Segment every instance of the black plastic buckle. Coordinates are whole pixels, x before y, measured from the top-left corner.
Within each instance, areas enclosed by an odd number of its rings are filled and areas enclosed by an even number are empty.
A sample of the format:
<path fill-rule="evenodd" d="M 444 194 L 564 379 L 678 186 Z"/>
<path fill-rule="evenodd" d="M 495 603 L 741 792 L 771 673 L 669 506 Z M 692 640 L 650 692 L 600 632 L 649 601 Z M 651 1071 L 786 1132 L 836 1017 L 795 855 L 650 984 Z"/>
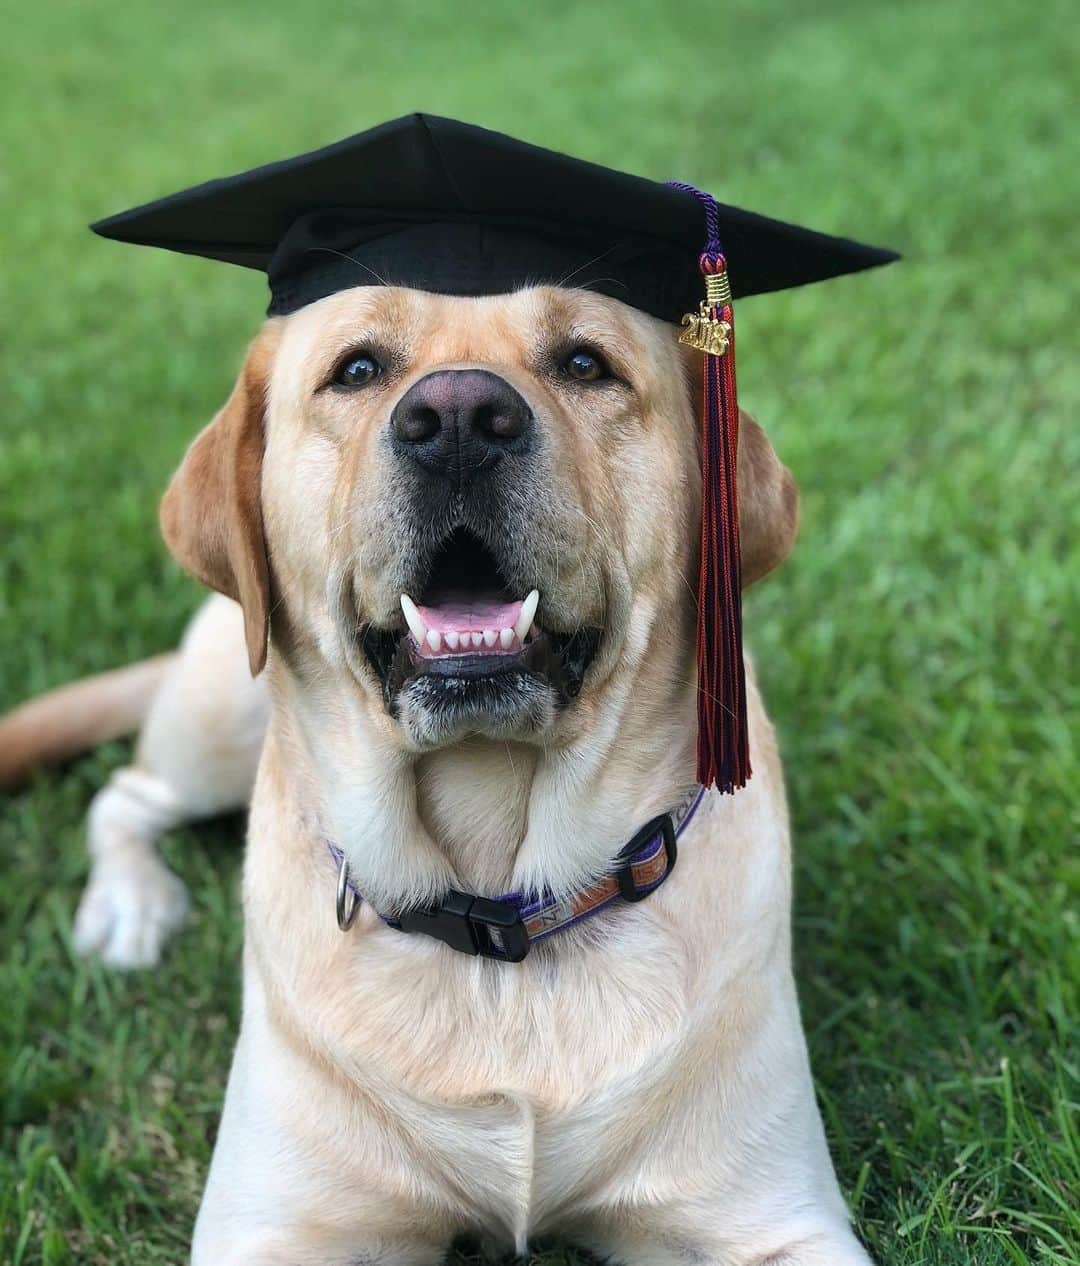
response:
<path fill-rule="evenodd" d="M 441 941 L 460 953 L 520 963 L 527 955 L 530 947 L 528 934 L 516 906 L 451 889 L 436 906 L 408 911 L 402 914 L 395 925 L 402 931 L 422 933 Z M 491 929 L 497 930 L 501 944 L 497 945 L 492 939 Z"/>
<path fill-rule="evenodd" d="M 620 852 L 618 856 L 625 863 L 616 873 L 622 898 L 629 903 L 637 903 L 649 895 L 665 882 L 675 867 L 677 859 L 677 848 L 674 822 L 670 814 L 664 813 L 647 823 Z M 658 832 L 662 834 L 667 860 L 667 867 L 663 876 L 653 887 L 641 892 L 636 889 L 632 868 L 634 855 L 653 839 Z"/>

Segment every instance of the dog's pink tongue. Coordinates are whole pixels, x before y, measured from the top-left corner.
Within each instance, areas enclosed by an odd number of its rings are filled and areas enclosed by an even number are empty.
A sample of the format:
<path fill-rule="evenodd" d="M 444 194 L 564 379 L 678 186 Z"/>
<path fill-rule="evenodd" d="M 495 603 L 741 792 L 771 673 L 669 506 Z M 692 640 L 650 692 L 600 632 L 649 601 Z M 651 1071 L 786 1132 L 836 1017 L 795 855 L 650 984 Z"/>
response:
<path fill-rule="evenodd" d="M 419 606 L 418 610 L 427 628 L 442 633 L 449 631 L 460 632 L 482 632 L 486 630 L 500 631 L 505 628 L 513 628 L 523 605 L 522 601 L 507 603 L 463 598 L 459 600 L 450 600 L 435 606 Z"/>

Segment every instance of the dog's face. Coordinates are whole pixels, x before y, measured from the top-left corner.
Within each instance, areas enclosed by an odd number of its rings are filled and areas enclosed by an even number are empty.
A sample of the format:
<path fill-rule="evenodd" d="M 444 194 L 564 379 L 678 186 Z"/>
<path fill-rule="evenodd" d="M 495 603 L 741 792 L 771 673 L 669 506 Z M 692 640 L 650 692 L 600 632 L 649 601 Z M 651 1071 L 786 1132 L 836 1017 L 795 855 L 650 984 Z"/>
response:
<path fill-rule="evenodd" d="M 438 746 L 468 734 L 550 742 L 572 719 L 574 699 L 599 685 L 618 657 L 636 606 L 657 601 L 667 579 L 685 572 L 690 551 L 688 488 L 694 465 L 693 424 L 678 354 L 666 328 L 604 298 L 550 288 L 491 298 L 465 299 L 370 287 L 307 308 L 284 325 L 270 381 L 262 502 L 274 575 L 287 607 L 346 663 L 359 688 L 377 696 L 412 746 Z M 681 609 L 669 613 L 678 638 L 685 623 Z"/>
<path fill-rule="evenodd" d="M 549 744 L 568 741 L 593 722 L 613 681 L 690 672 L 700 486 L 694 375 L 669 326 L 610 299 L 580 291 L 544 287 L 488 298 L 454 298 L 395 288 L 367 287 L 343 292 L 266 324 L 229 403 L 193 446 L 162 507 L 165 535 L 176 556 L 203 581 L 239 598 L 245 607 L 253 667 L 261 665 L 268 622 L 278 651 L 300 676 L 324 678 L 328 668 L 403 745 L 419 751 L 472 735 Z M 795 529 L 795 489 L 759 429 L 747 419 L 739 470 L 746 582 L 774 566 L 789 548 Z"/>

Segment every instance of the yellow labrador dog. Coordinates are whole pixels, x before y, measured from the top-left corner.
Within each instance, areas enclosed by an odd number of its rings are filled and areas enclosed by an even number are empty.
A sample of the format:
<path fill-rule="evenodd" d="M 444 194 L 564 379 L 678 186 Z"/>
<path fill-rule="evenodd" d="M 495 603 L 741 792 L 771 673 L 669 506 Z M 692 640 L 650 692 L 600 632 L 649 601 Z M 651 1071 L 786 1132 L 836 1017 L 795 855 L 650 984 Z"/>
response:
<path fill-rule="evenodd" d="M 705 795 L 680 832 L 677 869 L 641 904 L 619 903 L 534 945 L 524 962 L 499 962 L 387 926 L 380 915 L 434 902 L 449 890 L 486 894 L 543 890 L 570 897 L 595 883 L 644 823 L 694 796 L 694 585 L 701 483 L 695 407 L 700 360 L 685 361 L 669 325 L 593 292 L 543 287 L 476 299 L 362 286 L 267 321 L 224 408 L 192 445 L 162 504 L 168 547 L 188 570 L 219 593 L 198 615 L 177 658 L 144 671 L 143 698 L 156 690 L 134 766 L 118 774 L 91 811 L 92 875 L 78 918 L 79 944 L 120 963 L 151 962 L 184 910 L 183 890 L 157 858 L 152 841 L 168 825 L 243 802 L 256 767 L 244 881 L 244 1015 L 192 1254 L 195 1266 L 427 1266 L 462 1233 L 520 1252 L 532 1236 L 556 1234 L 628 1266 L 855 1266 L 869 1260 L 850 1230 L 815 1102 L 791 969 L 789 827 L 776 741 L 751 675 L 748 690 L 753 780 L 734 796 Z M 763 577 L 792 548 L 797 520 L 796 488 L 759 427 L 744 415 L 739 475 L 744 583 Z M 469 677 L 469 648 L 505 655 L 505 671 Z M 116 682 L 108 698 L 123 717 L 134 707 Z"/>

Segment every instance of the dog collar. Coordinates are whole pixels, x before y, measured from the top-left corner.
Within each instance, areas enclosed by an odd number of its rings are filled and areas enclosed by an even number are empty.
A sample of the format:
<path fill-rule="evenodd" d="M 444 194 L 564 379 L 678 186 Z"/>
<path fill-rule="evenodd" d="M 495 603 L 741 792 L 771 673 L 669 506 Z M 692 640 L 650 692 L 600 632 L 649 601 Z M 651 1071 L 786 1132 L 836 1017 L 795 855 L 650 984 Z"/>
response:
<path fill-rule="evenodd" d="M 690 823 L 706 792 L 697 786 L 675 810 L 660 815 L 644 825 L 617 855 L 613 872 L 566 896 L 511 892 L 494 899 L 451 889 L 438 903 L 391 916 L 376 912 L 384 924 L 401 932 L 421 933 L 443 942 L 460 953 L 518 963 L 526 957 L 533 944 L 594 916 L 616 901 L 638 903 L 662 885 L 674 869 L 677 858 L 677 840 Z M 351 881 L 348 862 L 340 848 L 327 838 L 326 845 L 338 868 L 336 908 L 338 927 L 343 931 L 350 929 L 363 895 Z"/>

